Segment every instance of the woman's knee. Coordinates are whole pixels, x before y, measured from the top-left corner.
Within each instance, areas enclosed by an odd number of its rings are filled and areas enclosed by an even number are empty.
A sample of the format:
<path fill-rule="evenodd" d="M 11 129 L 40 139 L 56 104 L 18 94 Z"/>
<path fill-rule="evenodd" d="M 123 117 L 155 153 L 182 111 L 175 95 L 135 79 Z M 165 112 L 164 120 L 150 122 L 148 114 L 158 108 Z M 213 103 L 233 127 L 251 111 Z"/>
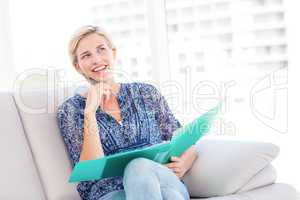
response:
<path fill-rule="evenodd" d="M 145 181 L 145 176 L 147 180 L 148 179 L 156 178 L 156 173 L 154 169 L 156 164 L 155 162 L 145 158 L 136 158 L 128 163 L 124 171 L 123 182 L 126 183 L 132 182 L 136 183 L 139 182 L 141 183 Z"/>
<path fill-rule="evenodd" d="M 138 172 L 138 171 L 150 168 L 153 161 L 150 160 L 145 158 L 137 158 L 133 160 L 128 163 L 125 169 L 125 171 L 133 171 Z"/>

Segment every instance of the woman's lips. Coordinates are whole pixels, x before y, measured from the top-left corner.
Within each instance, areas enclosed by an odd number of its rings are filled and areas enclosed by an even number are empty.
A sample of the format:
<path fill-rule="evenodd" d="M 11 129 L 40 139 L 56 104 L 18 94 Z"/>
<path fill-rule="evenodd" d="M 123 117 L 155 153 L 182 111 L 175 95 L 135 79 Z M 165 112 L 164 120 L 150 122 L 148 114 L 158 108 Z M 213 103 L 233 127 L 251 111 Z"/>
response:
<path fill-rule="evenodd" d="M 92 69 L 93 72 L 97 72 L 105 70 L 107 67 L 107 65 L 101 65 L 103 66 L 99 66 Z"/>
<path fill-rule="evenodd" d="M 92 73 L 93 72 L 95 77 L 106 77 L 108 74 L 108 65 L 103 65 L 101 66 L 95 67 L 92 69 Z"/>

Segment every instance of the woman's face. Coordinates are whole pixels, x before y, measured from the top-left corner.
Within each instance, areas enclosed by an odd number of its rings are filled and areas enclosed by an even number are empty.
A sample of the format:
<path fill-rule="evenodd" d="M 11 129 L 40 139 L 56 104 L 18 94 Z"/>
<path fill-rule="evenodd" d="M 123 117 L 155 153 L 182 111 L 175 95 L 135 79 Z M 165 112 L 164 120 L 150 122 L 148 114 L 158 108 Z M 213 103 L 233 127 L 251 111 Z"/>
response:
<path fill-rule="evenodd" d="M 107 41 L 104 37 L 96 33 L 93 33 L 80 40 L 76 51 L 77 61 L 76 68 L 80 73 L 89 78 L 91 78 L 97 81 L 102 81 L 106 82 L 113 78 L 111 70 L 113 69 L 115 59 L 116 55 L 116 50 L 112 49 L 108 46 Z"/>

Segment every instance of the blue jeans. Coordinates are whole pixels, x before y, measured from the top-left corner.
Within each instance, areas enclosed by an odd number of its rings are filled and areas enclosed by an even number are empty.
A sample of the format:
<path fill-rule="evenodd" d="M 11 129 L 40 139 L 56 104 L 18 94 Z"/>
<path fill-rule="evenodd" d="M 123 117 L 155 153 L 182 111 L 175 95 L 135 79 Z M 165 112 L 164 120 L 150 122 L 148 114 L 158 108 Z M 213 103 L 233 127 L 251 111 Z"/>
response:
<path fill-rule="evenodd" d="M 131 161 L 125 168 L 123 180 L 124 190 L 116 191 L 107 194 L 100 199 L 103 200 L 190 200 L 189 194 L 185 186 L 173 172 L 173 171 L 166 167 L 160 164 L 145 158 L 138 158 Z"/>

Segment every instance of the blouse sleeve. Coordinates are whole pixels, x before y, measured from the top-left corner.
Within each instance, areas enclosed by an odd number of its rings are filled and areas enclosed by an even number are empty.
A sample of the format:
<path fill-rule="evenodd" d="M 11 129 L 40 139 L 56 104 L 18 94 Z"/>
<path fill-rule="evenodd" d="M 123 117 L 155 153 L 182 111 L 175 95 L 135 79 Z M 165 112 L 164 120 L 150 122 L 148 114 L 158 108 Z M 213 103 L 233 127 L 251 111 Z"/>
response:
<path fill-rule="evenodd" d="M 152 96 L 154 101 L 155 117 L 156 121 L 157 121 L 162 132 L 162 139 L 166 141 L 171 139 L 174 131 L 179 128 L 181 127 L 181 126 L 180 122 L 176 119 L 174 115 L 170 109 L 168 104 L 166 100 L 162 94 L 153 86 L 152 87 Z"/>
<path fill-rule="evenodd" d="M 60 106 L 58 110 L 57 115 L 58 126 L 68 152 L 71 161 L 72 167 L 73 168 L 77 162 L 79 162 L 83 133 L 83 119 L 80 118 L 78 111 L 74 105 L 73 106 L 70 102 L 66 102 Z"/>

